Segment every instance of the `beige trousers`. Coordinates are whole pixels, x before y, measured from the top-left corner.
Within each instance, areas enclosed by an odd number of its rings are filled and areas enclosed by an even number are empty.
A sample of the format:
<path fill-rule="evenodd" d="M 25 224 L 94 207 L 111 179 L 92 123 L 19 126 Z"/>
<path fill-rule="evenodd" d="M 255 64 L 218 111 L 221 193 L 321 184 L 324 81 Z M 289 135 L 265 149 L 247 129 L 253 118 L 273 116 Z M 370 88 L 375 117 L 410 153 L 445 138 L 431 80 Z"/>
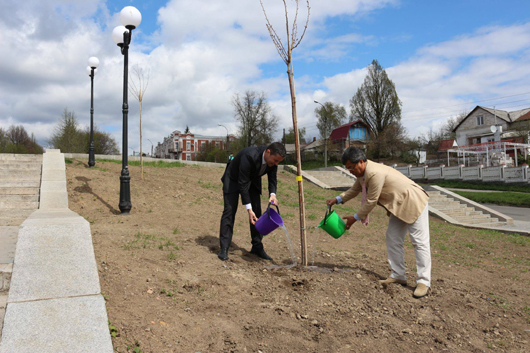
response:
<path fill-rule="evenodd" d="M 425 209 L 414 223 L 408 224 L 393 215 L 390 216 L 386 237 L 388 260 L 392 273 L 390 277 L 401 280 L 406 280 L 406 273 L 404 253 L 404 240 L 408 231 L 410 238 L 415 250 L 417 273 L 416 283 L 422 283 L 429 287 L 431 284 L 431 263 L 430 242 L 429 227 L 428 204 Z"/>

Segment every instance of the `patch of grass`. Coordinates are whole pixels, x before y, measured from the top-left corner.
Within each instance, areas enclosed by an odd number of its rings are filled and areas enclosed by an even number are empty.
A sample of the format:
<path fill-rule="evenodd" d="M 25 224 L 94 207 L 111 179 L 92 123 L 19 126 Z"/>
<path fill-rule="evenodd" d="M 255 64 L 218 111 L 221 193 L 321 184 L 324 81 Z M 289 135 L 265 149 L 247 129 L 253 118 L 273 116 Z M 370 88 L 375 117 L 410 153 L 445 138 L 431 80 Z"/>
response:
<path fill-rule="evenodd" d="M 107 168 L 103 168 L 96 166 L 94 166 L 93 169 L 99 170 L 105 172 L 109 171 L 108 170 Z"/>
<path fill-rule="evenodd" d="M 496 184 L 479 182 L 475 183 L 471 182 L 456 181 L 450 180 L 441 180 L 434 183 L 434 184 L 442 187 L 451 188 L 469 189 L 478 190 L 485 190 L 508 191 L 515 192 L 530 193 L 530 189 L 528 186 L 520 185 L 500 184 Z"/>
<path fill-rule="evenodd" d="M 73 164 L 73 160 L 69 158 L 65 158 L 65 164 Z"/>
<path fill-rule="evenodd" d="M 173 230 L 173 234 L 179 234 L 180 232 L 180 231 L 176 226 Z"/>
<path fill-rule="evenodd" d="M 117 328 L 110 323 L 110 319 L 108 322 L 108 325 L 111 336 L 115 338 L 115 337 L 119 336 L 119 334 Z"/>
<path fill-rule="evenodd" d="M 484 203 L 501 205 L 521 207 L 530 207 L 530 194 L 521 193 L 515 192 L 502 192 L 496 193 L 478 192 L 456 191 L 454 192 L 464 197 L 479 203 Z"/>
<path fill-rule="evenodd" d="M 220 187 L 220 185 L 214 184 L 212 184 L 209 182 L 206 183 L 200 180 L 198 180 L 199 187 L 200 186 L 204 188 L 214 188 L 219 189 Z"/>

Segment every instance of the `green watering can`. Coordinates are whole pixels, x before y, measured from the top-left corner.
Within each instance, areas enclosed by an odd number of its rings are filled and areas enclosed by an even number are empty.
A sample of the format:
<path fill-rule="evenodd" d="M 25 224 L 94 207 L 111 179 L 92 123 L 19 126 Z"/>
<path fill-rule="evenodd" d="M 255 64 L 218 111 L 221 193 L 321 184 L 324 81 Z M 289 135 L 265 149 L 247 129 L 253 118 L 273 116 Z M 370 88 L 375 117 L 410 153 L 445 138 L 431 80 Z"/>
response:
<path fill-rule="evenodd" d="M 341 237 L 345 232 L 345 222 L 341 218 L 336 212 L 331 210 L 331 205 L 329 205 L 326 211 L 325 217 L 318 226 L 325 231 L 334 238 L 337 239 Z"/>

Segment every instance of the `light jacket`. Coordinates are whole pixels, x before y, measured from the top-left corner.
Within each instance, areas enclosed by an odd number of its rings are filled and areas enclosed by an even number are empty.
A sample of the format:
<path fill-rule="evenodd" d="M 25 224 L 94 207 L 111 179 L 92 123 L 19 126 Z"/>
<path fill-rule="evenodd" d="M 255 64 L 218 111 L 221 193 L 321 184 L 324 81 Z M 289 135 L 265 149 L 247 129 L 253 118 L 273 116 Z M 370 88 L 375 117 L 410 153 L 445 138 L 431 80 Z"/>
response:
<path fill-rule="evenodd" d="M 367 200 L 357 213 L 358 217 L 364 220 L 377 204 L 385 208 L 388 213 L 392 214 L 406 223 L 410 224 L 415 222 L 422 212 L 427 204 L 429 198 L 426 192 L 416 183 L 395 169 L 367 159 L 364 177 L 367 190 Z M 343 203 L 357 196 L 362 190 L 359 177 L 352 187 L 340 195 Z"/>

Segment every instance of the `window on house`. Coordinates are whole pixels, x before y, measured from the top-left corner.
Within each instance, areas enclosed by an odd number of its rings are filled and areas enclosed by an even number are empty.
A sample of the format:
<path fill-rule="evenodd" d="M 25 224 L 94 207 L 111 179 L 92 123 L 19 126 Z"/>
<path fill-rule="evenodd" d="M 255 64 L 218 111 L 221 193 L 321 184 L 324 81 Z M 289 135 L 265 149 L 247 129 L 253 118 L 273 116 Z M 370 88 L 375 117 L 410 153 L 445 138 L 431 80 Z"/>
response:
<path fill-rule="evenodd" d="M 205 142 L 201 142 L 201 151 L 204 151 L 206 147 L 206 143 Z"/>
<path fill-rule="evenodd" d="M 477 116 L 477 126 L 484 125 L 484 120 L 483 116 Z"/>
<path fill-rule="evenodd" d="M 189 154 L 186 155 L 186 160 L 191 161 L 191 155 Z"/>
<path fill-rule="evenodd" d="M 186 150 L 189 151 L 191 150 L 191 143 L 192 142 L 188 141 L 186 143 Z"/>

